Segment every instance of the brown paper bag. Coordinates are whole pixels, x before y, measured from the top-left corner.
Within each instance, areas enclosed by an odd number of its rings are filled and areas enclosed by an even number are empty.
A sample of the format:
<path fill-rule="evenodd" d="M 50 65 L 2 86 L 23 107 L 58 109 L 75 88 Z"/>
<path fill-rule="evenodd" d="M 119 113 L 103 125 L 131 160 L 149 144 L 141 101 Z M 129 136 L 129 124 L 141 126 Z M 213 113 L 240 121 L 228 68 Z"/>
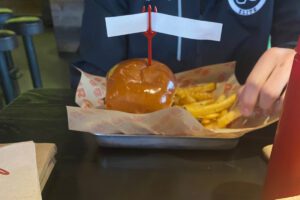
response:
<path fill-rule="evenodd" d="M 81 107 L 67 107 L 69 129 L 72 130 L 88 132 L 95 134 L 99 133 L 106 134 L 117 134 L 140 135 L 149 134 L 175 136 L 190 136 L 206 138 L 238 138 L 249 132 L 266 126 L 278 120 L 278 113 L 271 116 L 265 116 L 257 110 L 254 116 L 246 119 L 241 118 L 234 123 L 231 128 L 210 130 L 205 128 L 187 111 L 180 107 L 173 107 L 146 114 L 134 114 L 104 109 L 104 100 L 106 91 L 106 78 L 91 75 L 81 71 L 82 76 L 76 94 L 76 103 Z M 210 82 L 217 82 L 217 88 L 215 92 L 216 96 L 224 93 L 228 95 L 232 93 L 237 93 L 240 86 L 234 74 L 235 68 L 235 61 L 230 63 L 220 64 L 203 67 L 176 74 L 177 82 L 180 87 L 185 86 Z"/>

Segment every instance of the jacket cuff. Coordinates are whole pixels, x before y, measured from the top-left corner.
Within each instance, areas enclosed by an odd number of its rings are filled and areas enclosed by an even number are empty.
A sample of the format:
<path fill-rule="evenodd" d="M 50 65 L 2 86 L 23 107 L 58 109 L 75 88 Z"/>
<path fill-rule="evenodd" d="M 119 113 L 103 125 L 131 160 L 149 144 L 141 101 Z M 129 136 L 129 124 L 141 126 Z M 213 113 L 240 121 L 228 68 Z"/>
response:
<path fill-rule="evenodd" d="M 277 47 L 284 48 L 295 49 L 297 45 L 297 41 L 288 41 L 290 42 L 286 42 L 275 44 L 277 43 L 273 44 L 272 42 L 272 47 Z"/>

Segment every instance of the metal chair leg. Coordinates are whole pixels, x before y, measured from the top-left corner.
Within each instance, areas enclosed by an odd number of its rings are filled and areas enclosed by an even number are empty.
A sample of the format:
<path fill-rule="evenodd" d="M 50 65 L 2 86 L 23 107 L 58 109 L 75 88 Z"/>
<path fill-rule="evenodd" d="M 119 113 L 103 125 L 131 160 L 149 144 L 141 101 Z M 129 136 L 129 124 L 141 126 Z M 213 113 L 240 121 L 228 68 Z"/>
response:
<path fill-rule="evenodd" d="M 15 93 L 13 89 L 13 85 L 9 74 L 7 64 L 4 56 L 3 53 L 0 53 L 0 74 L 2 82 L 3 87 L 3 91 L 5 96 L 6 103 L 10 103 L 14 98 L 15 97 L 14 95 Z"/>
<path fill-rule="evenodd" d="M 6 60 L 7 65 L 10 67 L 14 66 L 13 59 L 10 51 L 8 51 L 4 52 L 4 53 Z"/>
<path fill-rule="evenodd" d="M 40 73 L 39 66 L 37 60 L 35 48 L 31 36 L 23 36 L 23 38 L 26 54 L 28 59 L 28 63 L 30 68 L 31 75 L 34 87 L 36 88 L 40 88 L 42 87 L 42 83 Z"/>
<path fill-rule="evenodd" d="M 14 89 L 15 93 L 15 96 L 18 96 L 20 93 L 20 87 L 18 82 L 17 79 L 19 79 L 20 74 L 17 72 L 19 72 L 17 68 L 16 68 L 14 64 L 12 55 L 10 51 L 5 51 L 4 53 L 6 60 L 6 61 L 10 75 Z"/>

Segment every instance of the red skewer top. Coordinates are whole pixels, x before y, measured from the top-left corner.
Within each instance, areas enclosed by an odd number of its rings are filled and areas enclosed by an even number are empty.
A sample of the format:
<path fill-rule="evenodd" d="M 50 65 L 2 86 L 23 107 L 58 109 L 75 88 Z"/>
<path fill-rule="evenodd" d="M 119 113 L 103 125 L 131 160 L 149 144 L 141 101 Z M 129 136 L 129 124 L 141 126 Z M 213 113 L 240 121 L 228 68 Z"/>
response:
<path fill-rule="evenodd" d="M 151 5 L 148 5 L 148 28 L 146 32 L 144 32 L 144 34 L 148 41 L 148 65 L 149 67 L 152 63 L 152 39 L 156 34 L 156 32 L 152 31 L 152 19 L 151 12 L 152 14 L 152 9 Z M 146 8 L 147 7 L 143 6 L 142 12 L 146 12 Z M 157 12 L 157 8 L 155 5 L 154 10 L 154 12 Z"/>

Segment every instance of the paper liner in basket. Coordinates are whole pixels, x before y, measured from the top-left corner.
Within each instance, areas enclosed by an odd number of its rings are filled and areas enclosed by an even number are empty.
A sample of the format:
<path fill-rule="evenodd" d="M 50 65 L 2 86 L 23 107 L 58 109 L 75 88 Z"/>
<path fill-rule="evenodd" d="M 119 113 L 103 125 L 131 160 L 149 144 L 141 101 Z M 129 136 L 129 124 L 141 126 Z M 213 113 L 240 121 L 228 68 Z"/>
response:
<path fill-rule="evenodd" d="M 117 134 L 140 135 L 150 134 L 170 136 L 190 136 L 206 138 L 238 138 L 249 132 L 266 126 L 278 120 L 278 113 L 267 117 L 257 111 L 253 117 L 245 119 L 239 119 L 233 124 L 231 128 L 210 130 L 205 128 L 187 111 L 180 107 L 174 107 L 146 114 L 134 114 L 104 109 L 104 101 L 106 90 L 106 78 L 92 75 L 81 71 L 81 79 L 76 92 L 76 103 L 81 107 L 67 107 L 69 129 L 78 131 L 89 132 L 95 134 L 99 133 L 104 134 Z M 230 63 L 220 64 L 197 68 L 192 70 L 183 72 L 176 74 L 178 86 L 185 86 L 210 82 L 217 82 L 217 88 L 215 92 L 216 96 L 224 93 L 227 95 L 237 92 L 240 86 L 234 74 L 235 68 L 235 61 Z"/>

